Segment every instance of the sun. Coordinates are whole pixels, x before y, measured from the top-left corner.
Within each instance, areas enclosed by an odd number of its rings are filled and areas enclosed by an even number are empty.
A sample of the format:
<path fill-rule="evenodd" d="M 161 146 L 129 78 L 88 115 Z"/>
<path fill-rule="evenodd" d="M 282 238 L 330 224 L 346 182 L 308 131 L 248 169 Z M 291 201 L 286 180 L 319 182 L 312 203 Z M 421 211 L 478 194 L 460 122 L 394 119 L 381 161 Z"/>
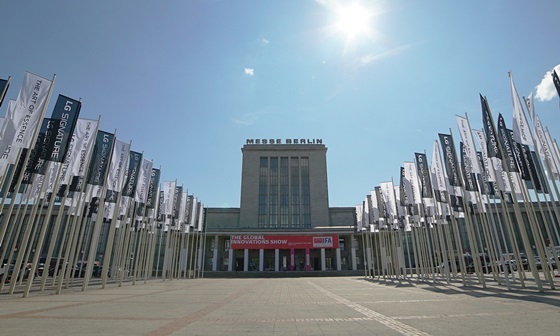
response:
<path fill-rule="evenodd" d="M 339 20 L 336 25 L 339 31 L 344 32 L 349 40 L 353 39 L 358 35 L 367 33 L 369 29 L 369 23 L 370 15 L 366 9 L 362 7 L 359 3 L 353 3 L 351 6 L 338 9 Z"/>

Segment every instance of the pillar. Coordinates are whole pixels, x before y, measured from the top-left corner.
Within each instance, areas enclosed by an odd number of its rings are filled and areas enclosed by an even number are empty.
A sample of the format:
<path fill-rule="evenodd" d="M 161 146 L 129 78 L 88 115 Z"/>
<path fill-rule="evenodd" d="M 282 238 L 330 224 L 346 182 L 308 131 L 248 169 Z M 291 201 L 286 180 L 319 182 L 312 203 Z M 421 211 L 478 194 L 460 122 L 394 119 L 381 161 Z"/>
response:
<path fill-rule="evenodd" d="M 280 256 L 279 249 L 275 249 L 275 272 L 279 272 L 280 268 L 279 266 L 280 264 Z"/>
<path fill-rule="evenodd" d="M 351 254 L 352 270 L 357 270 L 356 252 L 356 248 L 357 240 L 356 240 L 354 235 L 352 235 L 351 238 Z"/>
<path fill-rule="evenodd" d="M 228 271 L 230 272 L 235 270 L 233 268 L 235 264 L 234 257 L 234 250 L 230 248 L 228 251 Z"/>
<path fill-rule="evenodd" d="M 321 269 L 322 271 L 326 271 L 326 257 L 325 248 L 321 248 Z"/>
<path fill-rule="evenodd" d="M 212 267 L 212 271 L 217 271 L 218 269 L 218 259 L 219 243 L 218 245 L 219 240 L 218 236 L 215 236 L 214 238 L 214 242 L 213 246 L 214 246 L 213 252 Z"/>
<path fill-rule="evenodd" d="M 260 249 L 259 252 L 259 271 L 264 271 L 264 249 Z"/>
<path fill-rule="evenodd" d="M 341 271 L 341 255 L 340 248 L 336 248 L 336 267 L 337 271 Z"/>
<path fill-rule="evenodd" d="M 244 272 L 246 272 L 248 271 L 249 263 L 249 249 L 244 249 Z"/>

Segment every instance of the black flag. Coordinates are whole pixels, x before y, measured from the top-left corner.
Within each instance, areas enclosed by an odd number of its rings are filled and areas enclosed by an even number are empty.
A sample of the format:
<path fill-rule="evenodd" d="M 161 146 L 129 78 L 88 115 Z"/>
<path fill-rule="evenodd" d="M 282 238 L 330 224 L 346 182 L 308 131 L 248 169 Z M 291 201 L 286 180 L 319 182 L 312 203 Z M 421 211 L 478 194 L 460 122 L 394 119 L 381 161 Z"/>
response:
<path fill-rule="evenodd" d="M 559 79 L 558 75 L 554 69 L 553 70 L 552 75 L 554 84 L 556 89 L 559 96 L 560 98 L 560 77 Z"/>

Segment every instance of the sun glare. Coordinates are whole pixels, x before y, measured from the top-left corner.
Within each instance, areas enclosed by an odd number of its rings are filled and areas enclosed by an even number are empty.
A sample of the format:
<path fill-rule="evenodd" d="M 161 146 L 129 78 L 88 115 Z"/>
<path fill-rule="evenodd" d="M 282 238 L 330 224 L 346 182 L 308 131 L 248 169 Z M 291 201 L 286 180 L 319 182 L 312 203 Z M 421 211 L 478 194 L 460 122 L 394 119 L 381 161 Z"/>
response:
<path fill-rule="evenodd" d="M 369 15 L 367 11 L 356 2 L 349 7 L 339 9 L 339 15 L 340 19 L 337 24 L 338 29 L 346 34 L 349 39 L 352 39 L 359 34 L 368 32 L 368 25 Z"/>

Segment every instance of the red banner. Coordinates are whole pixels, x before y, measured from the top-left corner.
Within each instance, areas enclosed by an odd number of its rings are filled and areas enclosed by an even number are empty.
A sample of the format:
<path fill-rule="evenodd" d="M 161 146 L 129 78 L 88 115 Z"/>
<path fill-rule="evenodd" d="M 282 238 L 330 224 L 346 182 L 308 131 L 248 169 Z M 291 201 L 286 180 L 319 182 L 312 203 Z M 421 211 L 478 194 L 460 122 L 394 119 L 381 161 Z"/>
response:
<path fill-rule="evenodd" d="M 282 235 L 232 235 L 230 238 L 231 249 L 284 249 L 329 248 L 339 248 L 339 239 L 338 235 L 312 235 L 304 236 Z"/>

